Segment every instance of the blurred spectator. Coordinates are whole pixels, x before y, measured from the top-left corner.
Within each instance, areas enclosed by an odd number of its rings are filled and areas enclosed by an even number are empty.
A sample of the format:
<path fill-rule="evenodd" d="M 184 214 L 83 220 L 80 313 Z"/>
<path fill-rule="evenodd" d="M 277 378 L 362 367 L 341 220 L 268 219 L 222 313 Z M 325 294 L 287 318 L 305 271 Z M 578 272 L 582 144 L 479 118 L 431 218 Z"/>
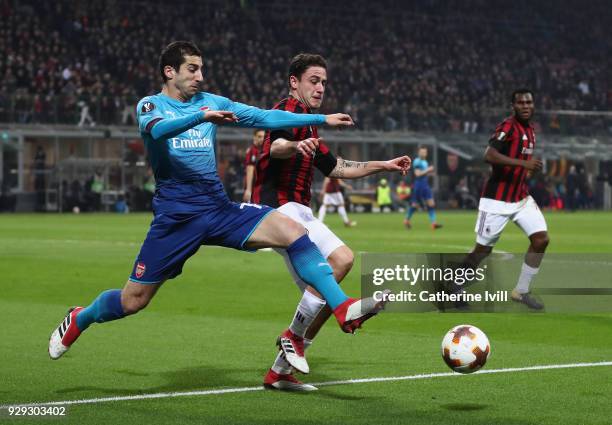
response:
<path fill-rule="evenodd" d="M 46 202 L 46 155 L 42 146 L 38 146 L 34 158 L 34 188 L 36 192 L 36 211 L 44 211 Z"/>
<path fill-rule="evenodd" d="M 380 180 L 376 189 L 376 200 L 381 212 L 386 212 L 395 210 L 394 209 L 391 194 L 391 189 L 386 179 L 384 178 Z"/>
<path fill-rule="evenodd" d="M 4 54 L 0 66 L 3 83 L 0 89 L 0 120 L 21 122 L 52 121 L 90 125 L 97 120 L 135 126 L 136 99 L 160 90 L 156 60 L 160 48 L 175 38 L 193 39 L 204 51 L 204 64 L 215 63 L 212 72 L 205 72 L 204 89 L 223 93 L 248 103 L 268 107 L 287 91 L 280 76 L 286 72 L 284 58 L 300 51 L 314 51 L 325 55 L 335 76 L 327 94 L 325 112 L 343 110 L 351 112 L 363 130 L 461 131 L 471 133 L 491 128 L 485 120 L 489 110 L 506 108 L 508 93 L 518 86 L 530 86 L 535 92 L 539 110 L 559 109 L 605 111 L 612 108 L 611 57 L 600 52 L 612 51 L 612 38 L 605 36 L 612 18 L 612 8 L 602 6 L 601 2 L 583 2 L 578 9 L 570 0 L 517 0 L 501 14 L 485 0 L 470 0 L 459 5 L 441 0 L 418 1 L 407 4 L 386 0 L 374 4 L 366 0 L 330 2 L 314 0 L 307 4 L 252 0 L 246 8 L 240 0 L 197 2 L 155 3 L 155 7 L 143 7 L 143 3 L 123 0 L 103 0 L 97 2 L 21 0 L 5 11 L 0 28 L 0 45 Z M 610 119 L 559 115 L 543 130 L 570 132 L 609 131 Z M 309 37 L 302 37 L 304 19 L 311 19 Z M 511 72 L 520 62 L 521 72 Z M 180 20 L 180 30 L 173 24 Z"/>
<path fill-rule="evenodd" d="M 405 209 L 409 207 L 409 203 L 411 192 L 411 188 L 403 178 L 396 187 L 396 196 L 398 204 Z"/>

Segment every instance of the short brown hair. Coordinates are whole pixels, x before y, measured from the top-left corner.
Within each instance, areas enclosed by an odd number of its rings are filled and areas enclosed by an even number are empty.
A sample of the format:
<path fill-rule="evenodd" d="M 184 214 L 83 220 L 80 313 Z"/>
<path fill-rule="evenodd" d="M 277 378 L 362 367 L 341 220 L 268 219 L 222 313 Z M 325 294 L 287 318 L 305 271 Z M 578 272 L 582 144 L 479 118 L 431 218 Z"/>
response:
<path fill-rule="evenodd" d="M 301 53 L 292 58 L 289 66 L 288 73 L 288 78 L 295 76 L 299 80 L 304 73 L 309 67 L 314 66 L 318 66 L 327 69 L 327 63 L 325 59 L 320 55 L 316 54 L 305 53 Z"/>
<path fill-rule="evenodd" d="M 170 66 L 178 72 L 181 64 L 185 63 L 185 56 L 195 56 L 202 57 L 202 53 L 194 43 L 190 41 L 174 41 L 165 47 L 160 54 L 159 63 L 159 70 L 164 82 L 168 81 L 164 71 L 165 66 Z"/>

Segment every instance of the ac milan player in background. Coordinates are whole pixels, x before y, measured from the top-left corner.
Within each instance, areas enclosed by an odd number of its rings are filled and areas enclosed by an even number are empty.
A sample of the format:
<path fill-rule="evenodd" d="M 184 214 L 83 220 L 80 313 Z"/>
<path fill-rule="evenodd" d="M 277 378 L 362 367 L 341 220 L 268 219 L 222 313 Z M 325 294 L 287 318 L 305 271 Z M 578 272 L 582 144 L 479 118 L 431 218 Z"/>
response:
<path fill-rule="evenodd" d="M 346 211 L 343 195 L 341 189 L 343 187 L 352 191 L 352 186 L 344 182 L 340 179 L 335 178 L 325 177 L 322 187 L 322 202 L 318 214 L 318 219 L 323 223 L 327 210 L 328 206 L 335 206 L 344 223 L 345 227 L 354 227 L 358 223 L 350 220 Z"/>
<path fill-rule="evenodd" d="M 262 129 L 256 129 L 253 133 L 253 141 L 251 146 L 247 150 L 244 163 L 245 167 L 245 183 L 243 197 L 243 202 L 250 202 L 251 199 L 252 191 L 255 180 L 256 167 L 259 157 L 264 138 L 265 131 Z"/>
<path fill-rule="evenodd" d="M 534 101 L 532 91 L 525 89 L 520 89 L 513 92 L 511 99 L 513 115 L 499 124 L 490 140 L 484 156 L 485 161 L 491 164 L 491 174 L 484 187 L 480 200 L 478 217 L 475 229 L 477 234 L 475 247 L 464 262 L 466 266 L 475 267 L 491 253 L 493 247 L 500 237 L 505 226 L 510 219 L 523 230 L 530 240 L 530 244 L 524 259 L 517 285 L 510 296 L 515 301 L 523 303 L 532 309 L 539 310 L 544 306 L 529 294 L 531 281 L 538 272 L 543 255 L 549 243 L 546 223 L 542 213 L 533 199 L 529 194 L 526 180 L 533 173 L 542 169 L 542 161 L 533 156 L 536 140 L 534 129 L 530 122 L 534 112 Z"/>
<path fill-rule="evenodd" d="M 311 125 L 284 130 L 267 131 L 261 155 L 257 165 L 257 175 L 252 202 L 277 207 L 278 211 L 296 220 L 306 228 L 309 236 L 319 248 L 332 267 L 335 278 L 340 282 L 352 268 L 354 256 L 351 250 L 324 224 L 315 218 L 310 207 L 311 190 L 314 168 L 318 168 L 326 176 L 338 178 L 358 178 L 385 171 L 396 171 L 405 176 L 412 162 L 408 156 L 403 156 L 387 161 L 356 162 L 335 157 L 318 133 L 317 127 Z M 299 278 L 291 264 L 287 262 L 287 250 L 278 250 L 285 259 L 289 270 L 302 295 L 289 328 L 280 335 L 277 342 L 280 350 L 273 365 L 264 378 L 264 387 L 271 389 L 306 391 L 316 390 L 314 386 L 300 382 L 292 375 L 292 367 L 304 373 L 309 373 L 309 368 L 304 355 L 304 351 L 330 315 L 331 310 L 318 292 Z M 288 75 L 289 96 L 278 103 L 274 108 L 301 114 L 310 114 L 321 106 L 327 84 L 327 63 L 321 55 L 299 54 L 291 60 Z"/>

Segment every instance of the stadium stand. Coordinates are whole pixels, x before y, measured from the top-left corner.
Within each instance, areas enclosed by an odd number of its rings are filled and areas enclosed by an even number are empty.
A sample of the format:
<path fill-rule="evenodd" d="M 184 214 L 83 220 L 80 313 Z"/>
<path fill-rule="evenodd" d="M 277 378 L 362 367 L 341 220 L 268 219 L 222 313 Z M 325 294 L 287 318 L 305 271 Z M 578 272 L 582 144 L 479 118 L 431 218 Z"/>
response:
<path fill-rule="evenodd" d="M 612 40 L 605 36 L 611 12 L 600 0 L 573 7 L 575 1 L 514 2 L 502 12 L 485 0 L 470 1 L 473 7 L 457 10 L 453 2 L 434 0 L 415 2 L 408 6 L 400 2 L 324 2 L 239 1 L 177 2 L 163 14 L 157 14 L 153 2 L 102 1 L 88 2 L 69 0 L 51 2 L 1 1 L 0 47 L 5 54 L 0 59 L 0 121 L 78 123 L 86 106 L 97 124 L 130 124 L 135 99 L 159 90 L 159 77 L 154 61 L 160 48 L 173 38 L 193 39 L 202 47 L 211 70 L 206 75 L 206 88 L 264 107 L 270 107 L 285 91 L 283 77 L 289 57 L 301 51 L 319 51 L 329 59 L 332 76 L 326 110 L 342 109 L 355 115 L 363 129 L 457 131 L 489 131 L 490 117 L 508 104 L 507 94 L 518 86 L 528 86 L 537 92 L 539 109 L 605 111 L 612 107 L 612 82 L 610 57 L 600 53 L 612 50 Z M 609 133 L 612 123 L 606 115 L 588 119 L 588 126 L 575 116 L 550 114 L 542 130 L 554 132 Z"/>

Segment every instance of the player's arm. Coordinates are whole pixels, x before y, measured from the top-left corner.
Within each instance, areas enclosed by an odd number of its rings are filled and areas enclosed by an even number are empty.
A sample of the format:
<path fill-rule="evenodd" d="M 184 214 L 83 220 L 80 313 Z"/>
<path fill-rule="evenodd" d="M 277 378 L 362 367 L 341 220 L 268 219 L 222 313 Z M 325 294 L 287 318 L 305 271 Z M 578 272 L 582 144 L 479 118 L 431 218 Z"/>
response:
<path fill-rule="evenodd" d="M 516 167 L 523 167 L 530 171 L 539 171 L 542 167 L 542 161 L 538 159 L 533 158 L 529 160 L 525 160 L 517 158 L 513 158 L 501 153 L 508 150 L 508 143 L 513 130 L 511 125 L 506 121 L 499 125 L 498 125 L 494 133 L 489 140 L 489 145 L 485 151 L 484 156 L 484 160 L 488 163 L 494 165 Z"/>
<path fill-rule="evenodd" d="M 420 177 L 428 174 L 432 172 L 433 172 L 434 168 L 433 166 L 430 166 L 426 169 L 421 169 L 415 168 L 414 172 L 416 177 Z"/>
<path fill-rule="evenodd" d="M 211 95 L 215 97 L 220 107 L 219 109 L 233 112 L 238 119 L 231 124 L 242 127 L 264 128 L 273 130 L 278 129 L 302 127 L 312 125 L 316 126 L 326 124 L 333 127 L 345 127 L 354 125 L 353 121 L 349 115 L 340 113 L 327 115 L 317 114 L 298 114 L 277 109 L 265 110 L 230 100 L 221 96 Z"/>
<path fill-rule="evenodd" d="M 319 142 L 317 138 L 309 138 L 296 142 L 284 137 L 280 137 L 273 140 L 271 144 L 270 155 L 272 158 L 285 159 L 293 157 L 297 153 L 307 156 L 313 156 L 319 146 Z"/>
<path fill-rule="evenodd" d="M 346 160 L 339 157 L 336 165 L 329 174 L 330 177 L 353 179 L 363 177 L 385 171 L 396 171 L 405 176 L 411 165 L 411 159 L 407 156 L 403 156 L 387 161 L 373 161 L 361 162 Z"/>
<path fill-rule="evenodd" d="M 161 140 L 171 138 L 204 122 L 210 122 L 218 125 L 231 123 L 237 120 L 236 116 L 231 111 L 208 111 L 204 112 L 198 112 L 180 117 L 167 119 L 169 118 L 156 117 L 141 127 L 141 131 L 150 133 L 153 138 L 157 140 Z"/>
<path fill-rule="evenodd" d="M 488 146 L 485 152 L 484 157 L 485 161 L 493 165 L 509 166 L 514 167 L 521 167 L 525 168 L 530 171 L 539 171 L 542 167 L 542 160 L 533 158 L 532 159 L 526 160 L 516 158 L 512 158 L 499 152 L 499 150 L 492 146 Z"/>
<path fill-rule="evenodd" d="M 245 190 L 243 196 L 243 201 L 246 202 L 250 202 L 251 196 L 252 194 L 253 180 L 255 172 L 255 166 L 250 164 L 246 166 L 246 185 Z"/>

